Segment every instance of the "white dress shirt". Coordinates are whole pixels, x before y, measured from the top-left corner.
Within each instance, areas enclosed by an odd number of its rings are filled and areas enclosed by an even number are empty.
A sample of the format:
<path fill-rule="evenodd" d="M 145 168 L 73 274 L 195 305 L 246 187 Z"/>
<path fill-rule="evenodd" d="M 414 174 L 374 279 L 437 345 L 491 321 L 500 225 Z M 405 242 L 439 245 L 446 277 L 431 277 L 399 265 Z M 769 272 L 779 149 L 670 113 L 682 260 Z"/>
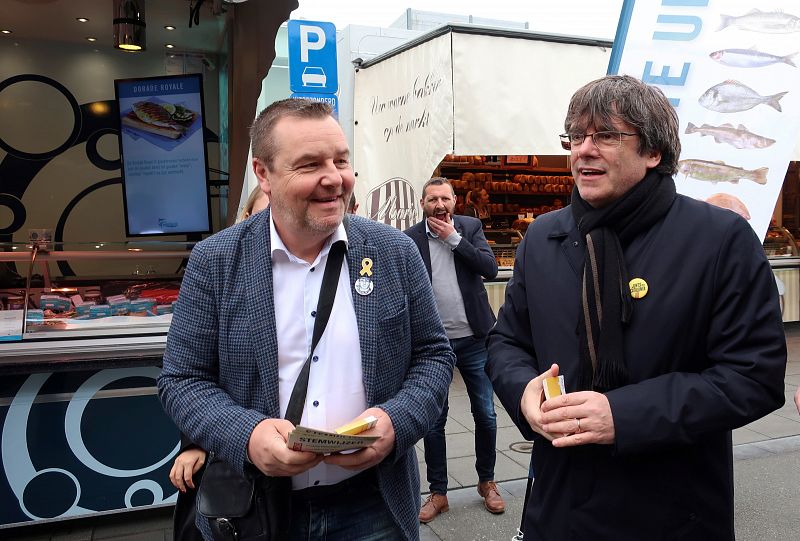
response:
<path fill-rule="evenodd" d="M 331 430 L 355 419 L 367 408 L 362 369 L 358 327 L 353 302 L 346 257 L 340 272 L 335 300 L 327 326 L 314 352 L 310 369 L 307 394 L 301 425 L 313 428 Z M 310 351 L 315 317 L 325 266 L 332 243 L 339 240 L 347 241 L 346 232 L 342 224 L 326 242 L 316 260 L 310 264 L 292 254 L 281 240 L 270 215 L 270 234 L 276 326 L 278 347 L 279 397 L 281 417 L 285 415 L 294 385 Z M 322 463 L 304 473 L 293 477 L 293 489 L 300 489 L 312 486 L 335 484 L 358 473 Z"/>

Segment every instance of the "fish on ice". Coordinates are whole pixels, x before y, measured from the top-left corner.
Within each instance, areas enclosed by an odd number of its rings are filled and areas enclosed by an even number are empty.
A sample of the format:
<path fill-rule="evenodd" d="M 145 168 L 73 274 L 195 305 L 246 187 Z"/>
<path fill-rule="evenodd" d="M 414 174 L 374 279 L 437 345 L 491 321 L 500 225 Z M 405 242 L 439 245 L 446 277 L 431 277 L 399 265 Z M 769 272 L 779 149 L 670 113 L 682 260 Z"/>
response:
<path fill-rule="evenodd" d="M 686 159 L 678 162 L 679 168 L 679 172 L 687 177 L 691 177 L 698 180 L 707 181 L 715 184 L 719 182 L 727 182 L 738 184 L 740 179 L 750 180 L 758 184 L 763 185 L 767 183 L 768 167 L 763 167 L 753 170 L 748 170 L 740 167 L 728 165 L 721 161 L 711 161 L 696 159 Z"/>
<path fill-rule="evenodd" d="M 764 33 L 788 33 L 800 31 L 800 17 L 778 10 L 774 11 L 762 11 L 756 8 L 744 15 L 740 16 L 733 16 L 721 14 L 721 23 L 718 31 L 731 26 L 735 26 L 742 30 Z"/>
<path fill-rule="evenodd" d="M 783 56 L 758 51 L 754 48 L 749 49 L 726 49 L 715 51 L 709 54 L 710 58 L 722 64 L 734 67 L 752 68 L 768 66 L 773 64 L 784 63 L 794 67 L 797 67 L 793 60 L 798 52 Z"/>
<path fill-rule="evenodd" d="M 751 109 L 761 104 L 770 106 L 778 111 L 782 111 L 779 101 L 788 91 L 781 92 L 770 96 L 763 96 L 740 82 L 733 80 L 728 80 L 711 87 L 699 98 L 699 104 L 710 110 L 725 113 L 739 112 Z"/>
<path fill-rule="evenodd" d="M 155 102 L 145 101 L 134 103 L 132 107 L 133 113 L 144 123 L 162 127 L 170 128 L 178 130 L 182 129 L 182 126 L 175 122 L 165 107 L 161 104 Z"/>
<path fill-rule="evenodd" d="M 750 132 L 742 123 L 735 127 L 729 123 L 718 126 L 714 126 L 707 124 L 697 127 L 693 123 L 689 122 L 685 131 L 686 134 L 691 134 L 698 133 L 702 136 L 709 136 L 713 137 L 716 143 L 726 143 L 738 149 L 756 149 L 765 148 L 775 143 L 775 140 Z"/>

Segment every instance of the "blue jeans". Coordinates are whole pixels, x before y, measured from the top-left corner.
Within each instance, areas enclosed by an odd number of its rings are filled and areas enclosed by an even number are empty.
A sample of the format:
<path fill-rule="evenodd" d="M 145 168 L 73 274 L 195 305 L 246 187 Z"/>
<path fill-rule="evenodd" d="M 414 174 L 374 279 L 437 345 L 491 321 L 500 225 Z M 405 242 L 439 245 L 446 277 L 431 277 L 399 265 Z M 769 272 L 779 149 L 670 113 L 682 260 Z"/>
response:
<path fill-rule="evenodd" d="M 497 429 L 493 398 L 493 391 L 491 383 L 485 371 L 487 352 L 484 339 L 479 339 L 472 336 L 449 340 L 456 357 L 456 366 L 459 370 L 466 386 L 475 425 L 475 435 L 476 471 L 480 482 L 490 481 L 494 479 L 494 470 L 496 459 L 496 441 Z M 427 477 L 431 492 L 447 494 L 447 473 L 445 427 L 449 409 L 448 403 L 445 399 L 444 407 L 440 417 L 430 431 L 424 438 L 425 459 L 427 467 Z"/>
<path fill-rule="evenodd" d="M 381 494 L 376 481 L 374 486 L 362 487 L 352 490 L 344 490 L 331 497 L 317 500 L 292 498 L 290 541 L 324 540 L 329 541 L 374 541 L 404 539 L 402 531 L 395 522 Z"/>

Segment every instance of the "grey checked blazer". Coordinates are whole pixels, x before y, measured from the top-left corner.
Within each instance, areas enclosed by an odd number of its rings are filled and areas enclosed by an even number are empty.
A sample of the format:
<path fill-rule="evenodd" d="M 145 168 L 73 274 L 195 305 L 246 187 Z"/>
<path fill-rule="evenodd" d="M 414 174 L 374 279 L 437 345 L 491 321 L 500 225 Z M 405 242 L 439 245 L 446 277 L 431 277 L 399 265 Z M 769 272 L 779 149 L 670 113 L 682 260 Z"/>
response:
<path fill-rule="evenodd" d="M 243 470 L 249 436 L 256 425 L 265 418 L 279 416 L 277 345 L 269 237 L 269 209 L 197 243 L 190 256 L 169 332 L 162 371 L 158 381 L 159 395 L 167 413 L 191 440 Z M 367 296 L 352 292 L 360 339 L 364 383 L 369 407 L 380 407 L 391 416 L 396 436 L 396 449 L 378 466 L 380 491 L 407 539 L 418 539 L 419 484 L 414 444 L 423 437 L 439 416 L 452 376 L 454 357 L 439 319 L 429 279 L 417 248 L 408 237 L 396 229 L 353 215 L 349 222 L 347 259 L 352 284 L 358 279 L 362 258 L 371 257 L 374 291 Z M 336 322 L 330 320 L 326 332 L 335 332 Z"/>

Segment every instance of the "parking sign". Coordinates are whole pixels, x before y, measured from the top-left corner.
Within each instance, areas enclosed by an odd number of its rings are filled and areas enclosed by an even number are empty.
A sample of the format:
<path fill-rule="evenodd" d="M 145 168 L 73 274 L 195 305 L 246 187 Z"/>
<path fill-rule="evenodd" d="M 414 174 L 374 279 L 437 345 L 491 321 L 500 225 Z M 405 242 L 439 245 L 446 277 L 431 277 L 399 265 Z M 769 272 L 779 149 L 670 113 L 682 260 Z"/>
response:
<path fill-rule="evenodd" d="M 300 93 L 332 94 L 338 91 L 338 79 L 336 53 L 336 31 L 334 23 L 300 20 L 288 20 L 288 55 L 290 86 L 291 92 Z"/>
<path fill-rule="evenodd" d="M 334 94 L 305 93 L 292 93 L 290 98 L 295 99 L 305 99 L 327 103 L 331 106 L 333 115 L 338 120 L 338 97 Z"/>

